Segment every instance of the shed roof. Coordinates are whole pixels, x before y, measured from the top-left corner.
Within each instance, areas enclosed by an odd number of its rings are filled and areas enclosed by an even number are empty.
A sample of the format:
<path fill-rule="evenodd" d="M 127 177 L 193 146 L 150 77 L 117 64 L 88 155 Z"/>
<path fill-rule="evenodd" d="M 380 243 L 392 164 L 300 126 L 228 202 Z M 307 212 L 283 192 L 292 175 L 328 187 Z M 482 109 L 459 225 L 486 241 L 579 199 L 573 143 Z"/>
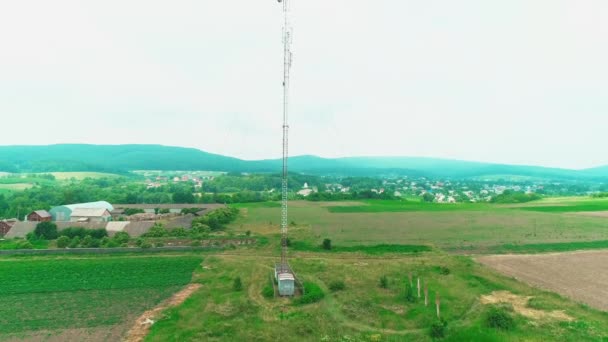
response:
<path fill-rule="evenodd" d="M 100 201 L 96 202 L 82 203 L 66 205 L 64 206 L 72 210 L 79 208 L 101 208 L 106 209 L 111 212 L 114 208 L 111 204 L 105 201 Z"/>
<path fill-rule="evenodd" d="M 42 218 L 50 218 L 51 216 L 51 214 L 45 210 L 37 210 L 33 212 Z"/>
<path fill-rule="evenodd" d="M 109 215 L 109 211 L 107 209 L 103 208 L 75 208 L 72 212 L 71 216 L 74 217 L 101 217 Z"/>
<path fill-rule="evenodd" d="M 294 274 L 288 273 L 282 273 L 278 274 L 278 280 L 280 281 L 289 280 L 293 281 L 295 279 L 293 275 Z"/>

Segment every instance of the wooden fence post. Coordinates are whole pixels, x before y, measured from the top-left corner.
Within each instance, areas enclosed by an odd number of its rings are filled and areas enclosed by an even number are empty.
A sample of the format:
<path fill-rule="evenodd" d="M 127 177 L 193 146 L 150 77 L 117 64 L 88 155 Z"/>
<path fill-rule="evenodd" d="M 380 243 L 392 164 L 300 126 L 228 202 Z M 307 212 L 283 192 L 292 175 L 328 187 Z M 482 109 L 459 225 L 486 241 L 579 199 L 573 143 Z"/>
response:
<path fill-rule="evenodd" d="M 428 307 L 428 284 L 425 284 L 424 289 L 425 303 L 425 307 Z"/>
<path fill-rule="evenodd" d="M 438 292 L 436 292 L 436 304 L 437 318 L 440 319 L 440 296 Z"/>
<path fill-rule="evenodd" d="M 417 279 L 417 290 L 418 298 L 422 297 L 421 296 L 421 281 L 419 276 Z"/>

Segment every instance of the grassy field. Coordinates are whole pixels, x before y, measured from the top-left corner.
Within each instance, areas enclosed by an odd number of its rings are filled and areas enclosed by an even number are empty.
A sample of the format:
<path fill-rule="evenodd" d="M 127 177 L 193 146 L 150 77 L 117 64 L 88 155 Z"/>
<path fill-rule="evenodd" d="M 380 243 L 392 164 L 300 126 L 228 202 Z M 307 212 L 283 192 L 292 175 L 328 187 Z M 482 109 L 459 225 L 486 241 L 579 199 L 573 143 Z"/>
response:
<path fill-rule="evenodd" d="M 22 191 L 30 188 L 34 186 L 34 184 L 30 183 L 14 183 L 12 184 L 0 184 L 0 189 L 11 191 Z"/>
<path fill-rule="evenodd" d="M 91 256 L 75 258 L 18 258 L 0 259 L 0 340 L 7 337 L 22 338 L 60 334 L 76 329 L 99 329 L 120 335 L 144 311 L 154 306 L 191 281 L 192 272 L 200 263 L 201 257 L 113 257 Z M 81 336 L 85 341 L 88 336 Z"/>
<path fill-rule="evenodd" d="M 290 236 L 294 242 L 301 241 L 311 245 L 319 245 L 324 238 L 330 238 L 334 245 L 344 247 L 386 244 L 417 245 L 429 245 L 449 250 L 471 252 L 487 250 L 496 246 L 599 241 L 608 240 L 608 218 L 580 216 L 567 213 L 550 213 L 524 210 L 520 207 L 496 206 L 486 204 L 467 207 L 463 205 L 450 210 L 439 209 L 428 210 L 426 206 L 451 207 L 447 205 L 421 205 L 426 209 L 413 211 L 356 212 L 356 208 L 364 207 L 359 203 L 313 202 L 300 201 L 291 203 L 289 214 L 291 223 Z M 233 225 L 234 229 L 265 234 L 278 231 L 280 208 L 270 205 L 256 205 L 242 208 L 243 217 Z M 396 206 L 395 201 L 387 204 L 373 204 L 373 206 Z M 350 208 L 348 212 L 340 212 L 338 208 Z"/>
<path fill-rule="evenodd" d="M 118 175 L 109 173 L 91 172 L 54 172 L 50 174 L 52 174 L 58 181 L 74 179 L 78 180 L 82 180 L 86 178 L 91 178 L 95 179 L 100 178 L 108 178 L 121 177 Z"/>
<path fill-rule="evenodd" d="M 359 255 L 345 255 L 338 253 L 322 256 L 303 255 L 292 259 L 292 266 L 303 280 L 317 284 L 325 292 L 325 298 L 316 304 L 298 305 L 286 299 L 267 299 L 262 294 L 263 287 L 268 283 L 273 259 L 259 256 L 234 256 L 228 255 L 205 258 L 204 267 L 196 272 L 195 279 L 204 284 L 203 288 L 179 307 L 168 310 L 163 319 L 153 326 L 147 341 L 183 340 L 228 341 L 423 341 L 429 340 L 429 326 L 437 321 L 434 304 L 436 292 L 441 296 L 441 314 L 447 323 L 446 340 L 451 341 L 597 341 L 608 335 L 607 315 L 584 307 L 554 295 L 537 290 L 497 274 L 467 258 L 431 253 L 416 256 L 370 257 L 363 258 Z M 554 310 L 564 310 L 571 321 L 550 318 L 539 315 L 538 319 L 531 319 L 514 310 L 515 328 L 505 331 L 488 327 L 484 319 L 490 307 L 480 302 L 480 296 L 506 290 L 520 296 L 532 296 L 535 300 L 528 305 L 543 308 L 538 311 L 550 313 Z M 430 305 L 425 307 L 423 298 L 408 302 L 405 295 L 405 287 L 411 272 L 415 285 L 418 277 L 429 287 Z M 333 292 L 329 289 L 331 282 L 344 281 L 345 289 Z M 233 279 L 238 276 L 243 280 L 243 290 L 235 291 L 232 286 Z M 388 288 L 381 288 L 378 281 L 384 275 L 388 280 Z"/>

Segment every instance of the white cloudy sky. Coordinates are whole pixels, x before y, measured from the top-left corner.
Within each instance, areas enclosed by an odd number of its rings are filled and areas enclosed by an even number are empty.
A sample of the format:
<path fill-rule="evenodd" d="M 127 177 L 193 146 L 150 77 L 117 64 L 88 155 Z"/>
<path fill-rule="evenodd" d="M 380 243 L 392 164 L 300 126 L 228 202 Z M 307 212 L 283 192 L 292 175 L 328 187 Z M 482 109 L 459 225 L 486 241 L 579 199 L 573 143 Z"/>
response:
<path fill-rule="evenodd" d="M 294 56 L 292 104 L 292 153 L 327 156 L 380 155 L 424 156 L 579 168 L 608 164 L 607 142 L 608 114 L 608 4 L 605 0 L 414 1 L 394 0 L 292 0 L 294 31 Z M 282 52 L 281 39 L 281 6 L 274 0 L 244 0 L 222 1 L 196 0 L 157 1 L 147 0 L 22 0 L 0 2 L 0 145 L 67 143 L 153 143 L 191 147 L 248 159 L 278 157 L 280 152 Z"/>

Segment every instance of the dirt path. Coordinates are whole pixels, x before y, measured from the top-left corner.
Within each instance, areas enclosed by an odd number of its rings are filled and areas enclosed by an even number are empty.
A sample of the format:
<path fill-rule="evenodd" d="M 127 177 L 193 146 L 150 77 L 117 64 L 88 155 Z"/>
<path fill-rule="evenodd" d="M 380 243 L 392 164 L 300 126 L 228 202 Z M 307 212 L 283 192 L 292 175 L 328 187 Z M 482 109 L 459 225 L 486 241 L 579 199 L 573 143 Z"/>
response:
<path fill-rule="evenodd" d="M 503 255 L 485 256 L 477 258 L 478 261 L 500 272 L 537 287 L 556 292 L 599 309 L 608 311 L 608 251 L 591 251 L 529 255 Z"/>
<path fill-rule="evenodd" d="M 150 328 L 161 312 L 170 307 L 178 306 L 182 303 L 202 286 L 201 284 L 189 284 L 186 288 L 175 294 L 169 299 L 165 301 L 153 309 L 145 312 L 137 319 L 134 325 L 123 340 L 125 342 L 138 342 L 143 341 L 145 337 L 148 333 Z"/>

